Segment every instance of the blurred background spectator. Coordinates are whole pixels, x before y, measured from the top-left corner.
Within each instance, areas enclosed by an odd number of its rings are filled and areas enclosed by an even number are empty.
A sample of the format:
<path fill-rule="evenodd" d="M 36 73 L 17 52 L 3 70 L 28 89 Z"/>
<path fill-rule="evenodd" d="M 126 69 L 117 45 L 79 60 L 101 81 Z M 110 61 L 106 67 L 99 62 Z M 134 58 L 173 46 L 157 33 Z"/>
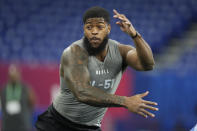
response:
<path fill-rule="evenodd" d="M 150 95 L 145 99 L 153 100 L 158 102 L 160 110 L 156 113 L 156 117 L 146 119 L 139 117 L 120 108 L 110 108 L 104 121 L 103 127 L 104 131 L 119 131 L 158 130 L 169 131 L 177 129 L 182 130 L 188 130 L 192 128 L 197 121 L 194 109 L 197 102 L 197 95 L 194 94 L 197 92 L 197 9 L 197 0 L 107 0 L 59 0 L 55 1 L 51 0 L 0 0 L 0 85 L 6 82 L 8 67 L 10 63 L 15 62 L 19 64 L 21 70 L 21 74 L 26 82 L 32 85 L 37 97 L 36 109 L 34 113 L 34 123 L 37 115 L 45 109 L 50 103 L 59 84 L 59 74 L 58 70 L 61 53 L 66 47 L 76 40 L 81 38 L 83 34 L 82 14 L 89 7 L 97 5 L 106 8 L 111 14 L 112 21 L 111 22 L 112 28 L 110 37 L 122 43 L 133 45 L 130 38 L 120 31 L 119 27 L 115 25 L 115 21 L 112 17 L 112 10 L 115 9 L 124 14 L 130 19 L 134 26 L 138 31 L 150 45 L 153 51 L 156 61 L 156 66 L 154 70 L 150 72 L 136 72 L 130 69 L 126 71 L 117 92 L 119 94 L 130 95 L 143 92 L 149 89 Z"/>
<path fill-rule="evenodd" d="M 35 100 L 34 94 L 33 93 L 30 88 L 27 88 L 26 85 L 23 84 L 20 79 L 20 72 L 15 65 L 10 65 L 8 72 L 9 78 L 8 82 L 6 84 L 2 89 L 0 93 L 1 106 L 2 116 L 2 131 L 30 131 L 33 129 L 32 126 L 32 114 L 34 106 Z"/>

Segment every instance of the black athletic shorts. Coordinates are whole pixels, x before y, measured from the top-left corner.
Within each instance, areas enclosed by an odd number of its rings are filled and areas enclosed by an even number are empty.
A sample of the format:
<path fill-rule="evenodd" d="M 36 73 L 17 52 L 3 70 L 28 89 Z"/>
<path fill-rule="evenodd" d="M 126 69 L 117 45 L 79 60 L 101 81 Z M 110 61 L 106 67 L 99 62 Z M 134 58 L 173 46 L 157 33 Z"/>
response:
<path fill-rule="evenodd" d="M 67 119 L 61 115 L 54 109 L 53 105 L 51 105 L 45 112 L 38 116 L 38 119 L 35 125 L 37 130 L 38 131 L 101 131 L 101 128 L 96 126 L 89 126 L 76 123 L 73 122 Z"/>

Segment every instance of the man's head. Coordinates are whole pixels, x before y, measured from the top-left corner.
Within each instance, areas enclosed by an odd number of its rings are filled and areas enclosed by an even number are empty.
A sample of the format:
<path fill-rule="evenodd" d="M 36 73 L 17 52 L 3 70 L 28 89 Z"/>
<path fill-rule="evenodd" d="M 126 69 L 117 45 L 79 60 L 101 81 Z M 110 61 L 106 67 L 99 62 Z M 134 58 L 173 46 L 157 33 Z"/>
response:
<path fill-rule="evenodd" d="M 20 78 L 20 72 L 18 68 L 17 69 L 16 65 L 13 65 L 13 64 L 9 66 L 8 73 L 9 79 L 11 83 L 15 83 L 19 82 Z"/>
<path fill-rule="evenodd" d="M 97 7 L 94 7 L 90 8 L 85 12 L 83 16 L 84 28 L 84 34 L 85 38 L 84 43 L 86 48 L 89 47 L 91 47 L 88 49 L 94 50 L 95 53 L 93 55 L 100 53 L 105 47 L 108 41 L 108 35 L 110 32 L 111 28 L 110 23 L 109 25 L 110 19 L 109 12 L 104 9 L 105 8 Z M 87 45 L 88 44 L 90 45 Z"/>

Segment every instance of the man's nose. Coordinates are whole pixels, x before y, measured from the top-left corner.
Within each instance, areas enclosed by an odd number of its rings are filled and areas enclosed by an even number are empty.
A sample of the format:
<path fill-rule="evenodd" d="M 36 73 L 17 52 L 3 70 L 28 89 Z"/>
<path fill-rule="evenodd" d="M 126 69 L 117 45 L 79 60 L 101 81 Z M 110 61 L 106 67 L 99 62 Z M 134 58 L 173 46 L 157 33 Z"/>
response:
<path fill-rule="evenodd" d="M 98 29 L 97 28 L 93 28 L 92 30 L 92 34 L 95 35 L 99 34 L 98 33 Z"/>

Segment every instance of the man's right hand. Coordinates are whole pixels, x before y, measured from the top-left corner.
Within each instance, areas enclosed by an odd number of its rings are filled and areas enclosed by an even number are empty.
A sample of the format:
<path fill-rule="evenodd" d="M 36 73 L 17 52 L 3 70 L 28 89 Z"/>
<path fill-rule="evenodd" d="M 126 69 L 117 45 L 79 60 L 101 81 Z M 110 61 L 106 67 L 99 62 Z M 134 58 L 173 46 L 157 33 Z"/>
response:
<path fill-rule="evenodd" d="M 143 100 L 142 98 L 148 95 L 149 92 L 147 91 L 144 93 L 135 95 L 130 97 L 126 97 L 125 100 L 125 105 L 127 109 L 131 112 L 138 114 L 146 118 L 149 116 L 154 117 L 156 116 L 145 109 L 147 109 L 155 111 L 159 111 L 157 110 L 159 109 L 149 105 L 154 105 L 154 106 L 158 104 L 155 102 Z"/>

